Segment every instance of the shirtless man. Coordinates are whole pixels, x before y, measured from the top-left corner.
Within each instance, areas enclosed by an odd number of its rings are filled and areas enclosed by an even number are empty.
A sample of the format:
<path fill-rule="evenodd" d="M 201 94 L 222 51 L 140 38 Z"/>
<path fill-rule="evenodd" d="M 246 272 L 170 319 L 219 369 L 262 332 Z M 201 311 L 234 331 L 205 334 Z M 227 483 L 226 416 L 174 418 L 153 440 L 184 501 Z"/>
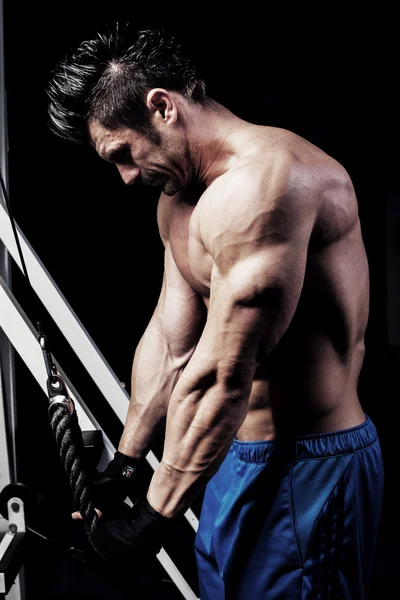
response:
<path fill-rule="evenodd" d="M 202 599 L 258 599 L 366 598 L 382 498 L 383 470 L 378 437 L 373 423 L 364 413 L 357 394 L 369 308 L 369 276 L 355 193 L 349 175 L 341 165 L 312 144 L 289 131 L 247 123 L 207 96 L 204 83 L 177 43 L 161 30 L 139 32 L 125 42 L 105 35 L 84 44 L 56 70 L 49 87 L 49 112 L 54 132 L 71 140 L 89 142 L 101 158 L 114 163 L 126 185 L 139 180 L 163 188 L 158 207 L 158 226 L 165 249 L 165 268 L 160 299 L 135 353 L 132 373 L 131 402 L 117 454 L 103 475 L 109 483 L 139 468 L 156 434 L 165 425 L 164 456 L 134 517 L 103 522 L 93 540 L 105 558 L 135 561 L 136 557 L 157 552 L 174 519 L 183 515 L 200 492 L 205 491 L 195 547 Z"/>

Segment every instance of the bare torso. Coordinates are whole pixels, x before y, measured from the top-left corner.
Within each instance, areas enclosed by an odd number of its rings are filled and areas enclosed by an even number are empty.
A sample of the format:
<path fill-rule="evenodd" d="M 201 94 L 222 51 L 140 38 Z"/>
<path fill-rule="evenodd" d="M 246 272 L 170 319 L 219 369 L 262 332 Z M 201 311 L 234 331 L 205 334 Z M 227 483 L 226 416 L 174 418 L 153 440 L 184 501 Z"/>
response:
<path fill-rule="evenodd" d="M 364 335 L 368 319 L 369 299 L 369 284 L 368 265 L 361 234 L 357 203 L 352 184 L 345 170 L 334 160 L 305 140 L 285 130 L 250 125 L 242 141 L 249 144 L 241 162 L 218 178 L 219 184 L 228 185 L 234 176 L 236 168 L 246 168 L 246 164 L 260 163 L 260 178 L 279 160 L 280 155 L 291 156 L 292 165 L 291 177 L 298 177 L 313 196 L 317 215 L 310 240 L 304 284 L 295 315 L 289 327 L 274 349 L 262 360 L 255 375 L 250 398 L 248 414 L 237 435 L 242 440 L 272 439 L 278 432 L 296 434 L 337 430 L 358 425 L 365 419 L 357 394 L 357 386 L 364 355 Z M 173 197 L 163 196 L 165 221 L 175 263 L 186 281 L 201 295 L 208 307 L 213 260 L 203 243 L 198 217 L 211 220 L 218 205 L 218 187 L 212 183 L 202 195 L 192 192 L 182 192 Z"/>

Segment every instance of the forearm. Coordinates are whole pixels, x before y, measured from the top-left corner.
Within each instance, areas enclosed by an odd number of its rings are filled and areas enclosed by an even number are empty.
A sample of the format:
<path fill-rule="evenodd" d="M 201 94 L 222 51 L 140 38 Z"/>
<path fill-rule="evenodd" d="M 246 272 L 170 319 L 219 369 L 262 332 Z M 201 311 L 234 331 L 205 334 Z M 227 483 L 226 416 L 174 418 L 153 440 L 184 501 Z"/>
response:
<path fill-rule="evenodd" d="M 157 396 L 147 398 L 147 404 L 144 405 L 138 404 L 134 397 L 131 399 L 122 435 L 118 446 L 118 450 L 125 455 L 140 459 L 144 458 L 148 452 L 152 442 L 164 425 L 167 411 L 167 406 L 158 402 Z"/>
<path fill-rule="evenodd" d="M 131 389 L 131 399 L 122 435 L 119 443 L 118 450 L 127 455 L 140 459 L 145 457 L 153 440 L 165 424 L 169 401 L 175 385 L 190 357 L 191 352 L 178 358 L 172 356 L 159 328 L 156 323 L 150 323 L 136 350 L 133 363 Z"/>
<path fill-rule="evenodd" d="M 249 373 L 243 385 L 232 388 L 223 377 L 218 377 L 214 384 L 205 388 L 201 382 L 204 378 L 195 376 L 191 378 L 185 371 L 172 396 L 168 410 L 166 434 L 163 458 L 151 481 L 147 498 L 152 507 L 165 516 L 174 517 L 182 515 L 189 507 L 221 464 L 238 430 L 246 417 L 252 376 Z"/>

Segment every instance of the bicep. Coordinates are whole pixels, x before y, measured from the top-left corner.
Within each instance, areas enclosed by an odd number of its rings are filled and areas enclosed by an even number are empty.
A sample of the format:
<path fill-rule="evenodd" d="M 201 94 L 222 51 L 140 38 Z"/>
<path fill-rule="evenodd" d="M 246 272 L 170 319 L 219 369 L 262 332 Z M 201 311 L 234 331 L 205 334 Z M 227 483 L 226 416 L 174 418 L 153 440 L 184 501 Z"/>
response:
<path fill-rule="evenodd" d="M 170 204 L 173 199 L 162 193 L 159 202 L 157 210 L 157 220 L 160 237 L 165 248 L 164 257 L 164 272 L 161 290 L 158 302 L 149 326 L 156 334 L 163 339 L 172 355 L 178 359 L 192 353 L 198 341 L 205 323 L 206 309 L 202 298 L 183 277 L 177 266 L 172 253 L 169 240 L 169 220 Z"/>
<path fill-rule="evenodd" d="M 205 307 L 201 297 L 185 280 L 177 267 L 168 242 L 165 246 L 165 256 L 163 280 L 159 299 L 151 321 L 152 327 L 157 329 L 158 334 L 164 341 L 173 357 L 180 358 L 193 351 L 198 341 L 205 322 Z"/>
<path fill-rule="evenodd" d="M 166 244 L 165 266 L 161 291 L 157 305 L 151 318 L 136 348 L 132 368 L 132 387 L 136 398 L 147 398 L 152 390 L 157 389 L 157 396 L 164 396 L 169 399 L 176 382 L 187 365 L 195 350 L 204 325 L 204 312 L 205 308 L 200 297 L 185 281 L 178 270 Z"/>

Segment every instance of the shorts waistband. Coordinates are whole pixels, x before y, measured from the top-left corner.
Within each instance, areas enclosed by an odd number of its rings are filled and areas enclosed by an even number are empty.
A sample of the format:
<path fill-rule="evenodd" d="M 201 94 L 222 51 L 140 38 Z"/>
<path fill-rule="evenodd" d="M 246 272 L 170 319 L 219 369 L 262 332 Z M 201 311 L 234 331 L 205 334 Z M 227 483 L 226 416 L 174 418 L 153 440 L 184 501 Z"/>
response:
<path fill-rule="evenodd" d="M 247 442 L 234 439 L 233 448 L 238 458 L 247 462 L 263 463 L 267 461 L 273 452 L 281 451 L 291 459 L 323 458 L 352 453 L 365 448 L 378 441 L 378 435 L 375 426 L 366 414 L 366 419 L 362 424 L 348 429 L 319 434 L 312 434 L 276 440 Z"/>

